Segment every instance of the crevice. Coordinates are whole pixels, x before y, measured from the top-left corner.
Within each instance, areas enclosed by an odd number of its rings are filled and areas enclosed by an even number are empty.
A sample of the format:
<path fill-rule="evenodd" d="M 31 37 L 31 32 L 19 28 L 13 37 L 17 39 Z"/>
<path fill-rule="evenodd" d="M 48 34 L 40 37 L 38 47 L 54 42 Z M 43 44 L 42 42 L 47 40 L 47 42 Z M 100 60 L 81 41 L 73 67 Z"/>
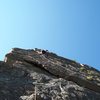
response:
<path fill-rule="evenodd" d="M 93 91 L 96 92 L 100 93 L 100 86 L 99 86 L 95 84 L 93 84 L 93 83 L 78 77 L 74 76 L 69 76 L 67 79 L 67 80 L 72 81 L 81 86 L 88 89 Z"/>
<path fill-rule="evenodd" d="M 43 65 L 38 63 L 38 62 L 29 61 L 24 59 L 25 62 L 31 64 L 33 66 L 35 66 L 42 70 L 46 72 L 50 75 L 54 77 L 57 77 L 58 79 L 58 76 L 51 73 L 43 67 Z"/>

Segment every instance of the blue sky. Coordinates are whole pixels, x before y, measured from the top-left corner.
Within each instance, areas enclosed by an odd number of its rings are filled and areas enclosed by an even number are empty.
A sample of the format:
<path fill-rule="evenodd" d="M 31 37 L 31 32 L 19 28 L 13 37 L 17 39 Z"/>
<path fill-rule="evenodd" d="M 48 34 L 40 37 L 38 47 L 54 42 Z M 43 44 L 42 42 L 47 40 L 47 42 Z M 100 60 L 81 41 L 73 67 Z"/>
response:
<path fill-rule="evenodd" d="M 94 67 L 100 70 L 100 44 L 99 46 L 100 40 L 100 0 L 0 0 L 0 52 L 0 59 L 2 60 L 4 59 L 4 55 L 9 52 L 10 49 L 16 47 L 29 49 L 36 48 L 46 49 L 53 52 L 57 53 L 57 54 L 67 58 L 73 59 L 81 63 L 84 63 Z"/>

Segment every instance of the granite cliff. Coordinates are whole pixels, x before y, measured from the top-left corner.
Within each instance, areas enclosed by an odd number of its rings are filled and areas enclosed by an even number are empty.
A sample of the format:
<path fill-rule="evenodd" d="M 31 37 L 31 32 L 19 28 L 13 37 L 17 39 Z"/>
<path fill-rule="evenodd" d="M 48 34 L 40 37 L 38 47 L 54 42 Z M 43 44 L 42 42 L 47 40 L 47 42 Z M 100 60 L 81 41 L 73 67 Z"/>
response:
<path fill-rule="evenodd" d="M 100 100 L 100 71 L 99 71 L 94 68 L 84 64 L 81 64 L 75 61 L 61 57 L 51 52 L 49 52 L 45 50 L 38 49 L 36 48 L 35 50 L 31 49 L 26 49 L 28 50 L 17 48 L 13 48 L 9 53 L 5 55 L 5 57 L 4 61 L 0 61 L 0 100 Z"/>

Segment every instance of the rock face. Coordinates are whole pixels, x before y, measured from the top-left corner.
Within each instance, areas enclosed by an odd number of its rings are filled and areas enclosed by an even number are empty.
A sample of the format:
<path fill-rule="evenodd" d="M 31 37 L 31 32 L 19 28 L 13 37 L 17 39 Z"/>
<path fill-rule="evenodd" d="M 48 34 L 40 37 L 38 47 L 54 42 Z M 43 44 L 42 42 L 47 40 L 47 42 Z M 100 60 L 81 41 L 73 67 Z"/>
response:
<path fill-rule="evenodd" d="M 31 49 L 25 50 L 26 49 L 13 48 L 12 51 L 5 56 L 5 60 L 0 62 L 0 100 L 100 100 L 100 71 L 97 70 L 87 65 L 78 63 L 75 61 L 58 56 L 55 54 L 54 53 L 39 49 L 34 49 L 36 50 Z"/>

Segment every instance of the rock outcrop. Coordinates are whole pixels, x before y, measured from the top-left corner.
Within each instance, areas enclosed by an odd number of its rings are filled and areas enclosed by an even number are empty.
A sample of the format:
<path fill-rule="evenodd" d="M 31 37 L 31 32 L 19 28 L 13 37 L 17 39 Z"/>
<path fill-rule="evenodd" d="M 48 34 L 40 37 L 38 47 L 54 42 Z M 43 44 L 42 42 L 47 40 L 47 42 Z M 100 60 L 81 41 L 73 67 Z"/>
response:
<path fill-rule="evenodd" d="M 75 61 L 61 57 L 51 52 L 49 52 L 46 50 L 37 49 L 33 50 L 34 49 L 29 49 L 27 50 L 18 48 L 14 48 L 11 52 L 6 55 L 4 61 L 0 61 L 0 100 L 100 100 L 100 71 L 99 71 L 94 68 L 84 64 L 81 64 Z"/>

